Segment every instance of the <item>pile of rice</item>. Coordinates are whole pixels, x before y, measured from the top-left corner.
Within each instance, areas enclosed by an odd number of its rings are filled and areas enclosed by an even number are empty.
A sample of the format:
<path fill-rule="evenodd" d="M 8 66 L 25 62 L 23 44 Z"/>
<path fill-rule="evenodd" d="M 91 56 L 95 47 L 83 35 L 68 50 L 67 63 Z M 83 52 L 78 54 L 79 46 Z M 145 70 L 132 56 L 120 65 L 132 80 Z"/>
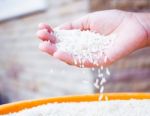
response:
<path fill-rule="evenodd" d="M 109 101 L 93 102 L 89 102 L 71 103 L 52 103 L 31 108 L 32 109 L 26 109 L 21 111 L 17 113 L 6 115 L 7 116 L 150 116 L 150 100 L 115 100 L 113 101 Z"/>

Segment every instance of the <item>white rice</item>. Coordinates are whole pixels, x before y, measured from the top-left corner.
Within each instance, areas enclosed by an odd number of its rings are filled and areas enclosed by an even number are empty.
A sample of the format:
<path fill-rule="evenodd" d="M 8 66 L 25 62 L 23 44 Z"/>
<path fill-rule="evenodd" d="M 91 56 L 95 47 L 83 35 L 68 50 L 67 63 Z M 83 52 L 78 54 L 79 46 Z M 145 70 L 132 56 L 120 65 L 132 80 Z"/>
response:
<path fill-rule="evenodd" d="M 77 59 L 81 65 L 82 66 L 84 67 L 85 66 L 81 64 L 83 64 L 85 60 L 87 60 L 92 63 L 98 66 L 99 64 L 97 63 L 101 60 L 107 61 L 107 57 L 105 54 L 105 52 L 107 49 L 112 43 L 115 37 L 114 35 L 109 36 L 105 36 L 98 34 L 100 33 L 91 32 L 87 30 L 88 31 L 72 30 L 57 30 L 59 29 L 55 30 L 53 34 L 56 36 L 57 40 L 56 46 L 58 51 L 66 52 L 73 56 L 74 60 L 74 64 L 77 64 L 77 60 L 76 62 Z"/>
<path fill-rule="evenodd" d="M 89 102 L 71 103 L 58 103 L 43 105 L 35 107 L 30 109 L 26 109 L 21 111 L 17 113 L 6 115 L 7 116 L 150 116 L 150 100 L 116 100 L 112 101 L 108 101 L 94 102 Z"/>

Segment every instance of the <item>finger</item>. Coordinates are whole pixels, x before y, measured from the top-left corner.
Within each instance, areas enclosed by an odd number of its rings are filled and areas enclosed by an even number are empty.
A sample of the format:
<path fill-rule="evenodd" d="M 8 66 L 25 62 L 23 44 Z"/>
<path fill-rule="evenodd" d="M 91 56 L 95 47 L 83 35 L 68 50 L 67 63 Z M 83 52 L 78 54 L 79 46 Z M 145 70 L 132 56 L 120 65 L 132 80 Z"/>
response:
<path fill-rule="evenodd" d="M 37 33 L 38 38 L 39 38 L 44 41 L 48 41 L 49 40 L 53 43 L 57 42 L 56 41 L 56 37 L 48 32 L 46 29 L 42 29 L 44 30 L 39 30 Z"/>
<path fill-rule="evenodd" d="M 71 55 L 64 52 L 57 51 L 52 55 L 56 58 L 59 59 L 64 62 L 70 65 L 74 64 L 73 61 L 73 57 Z"/>
<path fill-rule="evenodd" d="M 54 55 L 52 54 L 56 51 L 56 47 L 55 44 L 51 44 L 49 41 L 45 41 L 43 42 L 39 45 L 39 49 L 43 51 L 44 52 L 49 53 L 47 54 Z"/>
<path fill-rule="evenodd" d="M 40 30 L 42 29 L 46 29 L 49 33 L 53 32 L 53 30 L 48 24 L 44 23 L 40 23 L 38 26 Z"/>
<path fill-rule="evenodd" d="M 84 61 L 84 62 L 80 60 L 77 58 L 73 58 L 73 56 L 65 52 L 57 51 L 52 55 L 56 58 L 59 59 L 64 62 L 70 65 L 72 65 L 82 68 L 86 68 L 97 67 L 92 64 L 94 63 L 92 63 L 87 60 Z"/>
<path fill-rule="evenodd" d="M 96 66 L 88 60 L 85 60 L 84 63 L 84 67 L 89 68 L 96 67 L 98 66 Z M 82 67 L 83 67 L 83 66 L 82 65 Z"/>
<path fill-rule="evenodd" d="M 50 33 L 45 29 L 41 30 L 40 29 L 37 33 L 38 38 L 39 38 L 44 41 L 47 40 L 51 39 L 50 38 Z"/>
<path fill-rule="evenodd" d="M 64 62 L 70 65 L 74 65 L 78 67 L 80 67 L 79 59 L 78 61 L 77 58 L 75 62 L 75 59 L 72 57 L 73 56 L 65 52 L 57 51 L 52 55 L 56 58 L 59 59 Z"/>

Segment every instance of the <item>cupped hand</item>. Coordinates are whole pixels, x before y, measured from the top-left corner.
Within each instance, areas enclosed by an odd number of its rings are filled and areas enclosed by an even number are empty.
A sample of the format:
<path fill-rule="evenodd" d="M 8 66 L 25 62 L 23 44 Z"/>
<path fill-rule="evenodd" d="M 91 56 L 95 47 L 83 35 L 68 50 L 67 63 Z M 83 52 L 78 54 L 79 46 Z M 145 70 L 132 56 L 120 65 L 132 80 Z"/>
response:
<path fill-rule="evenodd" d="M 107 11 L 102 11 L 91 13 L 85 16 L 71 22 L 63 24 L 64 25 L 59 26 L 60 29 L 72 30 L 73 29 L 88 30 L 96 32 L 102 35 L 115 35 L 116 37 L 114 41 L 112 46 L 110 46 L 105 52 L 106 57 L 107 55 L 107 60 L 105 63 L 103 60 L 98 62 L 100 64 L 97 66 L 106 66 L 111 64 L 126 56 L 132 52 L 136 50 L 146 46 L 147 33 L 146 32 L 144 28 L 140 22 L 137 15 L 135 13 L 127 12 L 116 10 L 105 10 Z M 61 51 L 58 51 L 55 45 L 57 42 L 57 38 L 51 33 L 53 33 L 53 29 L 47 24 L 42 23 L 44 24 L 39 24 L 39 29 L 37 33 L 37 35 L 42 41 L 42 42 L 39 46 L 40 49 L 45 52 L 67 63 L 71 65 L 75 65 L 73 61 L 74 61 L 72 56 L 68 53 L 65 53 Z M 91 63 L 87 60 L 84 64 L 85 67 L 97 67 L 95 64 Z M 79 63 L 76 65 L 79 66 Z"/>

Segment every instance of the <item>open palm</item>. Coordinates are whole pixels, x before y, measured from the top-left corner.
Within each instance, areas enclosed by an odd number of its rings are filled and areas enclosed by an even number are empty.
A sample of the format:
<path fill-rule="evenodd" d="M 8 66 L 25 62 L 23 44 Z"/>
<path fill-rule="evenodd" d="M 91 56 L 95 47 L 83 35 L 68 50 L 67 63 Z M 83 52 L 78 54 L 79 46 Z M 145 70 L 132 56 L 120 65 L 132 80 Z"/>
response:
<path fill-rule="evenodd" d="M 116 35 L 116 37 L 113 43 L 113 45 L 108 48 L 105 52 L 105 53 L 108 58 L 108 59 L 105 63 L 102 59 L 102 61 L 99 61 L 99 66 L 103 65 L 104 66 L 109 65 L 123 57 L 140 48 L 145 47 L 146 43 L 145 39 L 147 35 L 143 27 L 139 21 L 137 16 L 135 15 L 137 14 L 122 11 L 114 10 L 109 10 L 105 11 L 102 11 L 89 14 L 77 20 L 62 25 L 58 28 L 65 29 L 73 29 L 88 30 L 92 31 L 97 32 L 103 35 Z M 55 46 L 55 45 L 57 38 L 56 38 L 50 33 L 53 31 L 49 25 L 45 24 L 41 24 L 40 23 L 39 28 L 40 29 L 37 34 L 39 38 L 43 40 L 43 41 L 40 45 L 40 49 L 45 52 L 46 52 L 63 61 L 69 64 L 74 65 L 73 59 L 71 55 L 70 54 L 59 51 L 58 52 Z M 84 65 L 87 67 L 95 67 L 95 65 L 87 61 Z M 50 40 L 50 42 L 48 41 L 46 40 Z"/>

